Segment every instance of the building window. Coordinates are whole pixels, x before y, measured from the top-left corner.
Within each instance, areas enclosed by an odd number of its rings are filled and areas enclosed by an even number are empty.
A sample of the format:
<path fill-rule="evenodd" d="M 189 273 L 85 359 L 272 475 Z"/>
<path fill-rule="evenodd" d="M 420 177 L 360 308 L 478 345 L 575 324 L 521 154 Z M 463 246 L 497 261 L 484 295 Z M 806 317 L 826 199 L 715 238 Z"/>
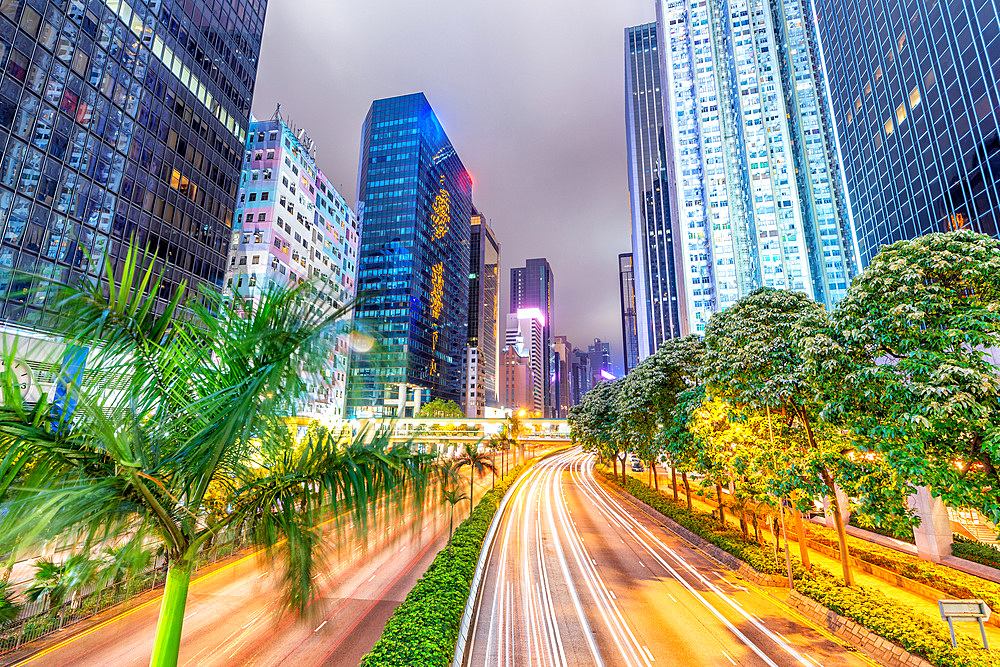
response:
<path fill-rule="evenodd" d="M 860 111 L 860 110 L 862 106 L 862 100 L 860 96 L 856 98 L 855 105 L 855 111 Z"/>
<path fill-rule="evenodd" d="M 882 72 L 881 67 L 878 67 L 876 71 L 875 70 L 874 79 L 875 83 L 878 83 L 882 77 Z"/>
<path fill-rule="evenodd" d="M 851 111 L 848 111 L 847 114 L 846 118 L 847 124 L 848 126 L 852 124 L 853 119 L 853 115 Z"/>
<path fill-rule="evenodd" d="M 258 214 L 258 222 L 264 222 L 266 219 L 266 214 L 262 212 Z"/>
<path fill-rule="evenodd" d="M 864 92 L 865 96 L 870 96 L 872 91 L 872 86 L 871 82 L 868 82 L 864 88 Z"/>
<path fill-rule="evenodd" d="M 905 32 L 901 32 L 897 40 L 898 51 L 901 52 L 906 42 L 906 37 Z"/>
<path fill-rule="evenodd" d="M 909 95 L 909 104 L 911 109 L 913 109 L 920 103 L 921 99 L 919 89 L 919 87 L 914 87 L 911 91 Z"/>
<path fill-rule="evenodd" d="M 906 106 L 905 104 L 901 104 L 897 107 L 896 114 L 896 123 L 898 127 L 907 118 Z"/>
<path fill-rule="evenodd" d="M 891 117 L 885 122 L 884 126 L 886 137 L 890 136 L 894 130 L 893 123 Z"/>
<path fill-rule="evenodd" d="M 260 257 L 258 256 L 254 256 L 252 259 L 252 260 L 251 264 L 255 265 L 260 263 Z"/>
<path fill-rule="evenodd" d="M 925 88 L 928 89 L 932 88 L 936 82 L 935 73 L 933 69 L 929 69 L 927 73 L 925 74 L 924 79 Z"/>

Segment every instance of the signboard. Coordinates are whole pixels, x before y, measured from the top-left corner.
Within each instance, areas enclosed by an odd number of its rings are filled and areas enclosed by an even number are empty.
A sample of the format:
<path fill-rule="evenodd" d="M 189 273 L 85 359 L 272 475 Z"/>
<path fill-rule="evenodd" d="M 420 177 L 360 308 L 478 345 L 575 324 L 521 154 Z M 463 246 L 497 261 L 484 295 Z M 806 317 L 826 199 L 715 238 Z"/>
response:
<path fill-rule="evenodd" d="M 948 622 L 953 647 L 957 646 L 953 622 L 958 621 L 979 622 L 984 648 L 988 649 L 988 645 L 984 627 L 984 621 L 988 620 L 991 614 L 991 608 L 982 600 L 939 600 L 939 610 L 942 618 Z"/>

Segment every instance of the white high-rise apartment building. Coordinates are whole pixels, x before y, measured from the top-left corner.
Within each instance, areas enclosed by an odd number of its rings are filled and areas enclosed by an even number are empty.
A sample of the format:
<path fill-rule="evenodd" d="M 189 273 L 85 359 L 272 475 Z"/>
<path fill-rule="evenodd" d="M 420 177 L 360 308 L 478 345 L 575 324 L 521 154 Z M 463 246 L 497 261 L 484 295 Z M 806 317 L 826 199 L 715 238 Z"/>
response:
<path fill-rule="evenodd" d="M 856 266 L 851 231 L 812 23 L 805 20 L 799 0 L 657 0 L 657 21 L 670 205 L 680 255 L 676 273 L 687 316 L 685 333 L 701 333 L 710 317 L 761 286 L 801 291 L 831 308 L 845 293 Z"/>

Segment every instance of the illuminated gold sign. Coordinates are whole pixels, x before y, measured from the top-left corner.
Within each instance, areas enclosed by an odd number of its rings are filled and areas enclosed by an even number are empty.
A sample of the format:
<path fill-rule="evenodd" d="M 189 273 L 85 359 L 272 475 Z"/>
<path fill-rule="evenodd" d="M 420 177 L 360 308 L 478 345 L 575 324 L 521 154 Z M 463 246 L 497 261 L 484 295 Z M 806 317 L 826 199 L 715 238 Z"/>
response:
<path fill-rule="evenodd" d="M 450 215 L 450 196 L 447 190 L 442 188 L 437 195 L 433 204 L 431 217 L 433 238 L 436 240 L 443 238 L 449 231 Z"/>
<path fill-rule="evenodd" d="M 443 306 L 443 263 L 440 262 L 432 267 L 430 303 L 432 316 L 435 320 L 439 319 Z"/>

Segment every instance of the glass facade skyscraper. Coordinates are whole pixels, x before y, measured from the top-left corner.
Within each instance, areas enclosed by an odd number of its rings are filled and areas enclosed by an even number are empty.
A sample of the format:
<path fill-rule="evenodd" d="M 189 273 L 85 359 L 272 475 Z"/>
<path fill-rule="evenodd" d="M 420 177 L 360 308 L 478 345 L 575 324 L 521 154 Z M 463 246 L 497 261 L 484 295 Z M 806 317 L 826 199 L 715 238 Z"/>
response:
<path fill-rule="evenodd" d="M 632 255 L 635 263 L 635 293 L 639 358 L 644 358 L 655 352 L 664 341 L 680 335 L 686 315 L 682 312 L 683 302 L 679 299 L 676 267 L 680 265 L 679 245 L 674 243 L 676 235 L 670 210 L 670 189 L 668 184 L 671 165 L 667 157 L 665 142 L 659 56 L 656 23 L 625 28 L 626 79 L 626 126 L 631 214 Z"/>
<path fill-rule="evenodd" d="M 941 1 L 929 0 L 856 3 L 843 0 L 817 0 L 816 5 L 832 101 L 862 263 L 866 266 L 883 245 L 937 231 L 967 228 L 997 237 L 1000 232 L 1000 20 L 994 0 Z"/>
<path fill-rule="evenodd" d="M 677 273 L 683 280 L 689 328 L 681 333 L 702 332 L 710 316 L 761 286 L 801 291 L 830 307 L 844 296 L 855 268 L 852 231 L 836 155 L 835 134 L 829 117 L 816 37 L 801 0 L 714 0 L 692 3 L 681 0 L 658 0 L 657 10 L 667 155 L 671 165 L 671 198 L 682 251 Z"/>
<path fill-rule="evenodd" d="M 477 212 L 471 218 L 470 247 L 468 330 L 468 342 L 466 356 L 464 405 L 467 417 L 484 417 L 486 405 L 495 405 L 498 399 L 497 382 L 499 363 L 499 279 L 500 245 L 485 216 Z"/>
<path fill-rule="evenodd" d="M 0 277 L 0 319 L 45 327 L 47 292 L 36 289 L 28 273 L 64 280 L 102 274 L 106 262 L 118 263 L 130 238 L 154 252 L 165 269 L 164 295 L 183 280 L 194 290 L 200 282 L 221 287 L 243 155 L 267 0 L 190 0 L 184 3 L 155 0 L 0 0 Z"/>
<path fill-rule="evenodd" d="M 623 369 L 626 374 L 640 363 L 638 340 L 634 272 L 633 265 L 633 255 L 629 253 L 624 253 L 618 255 L 619 263 L 619 277 L 623 346 Z"/>
<path fill-rule="evenodd" d="M 353 356 L 348 392 L 348 417 L 365 413 L 395 417 L 405 407 L 409 393 L 416 393 L 416 401 L 439 398 L 461 403 L 463 399 L 463 360 L 467 342 L 469 291 L 470 222 L 473 211 L 471 179 L 423 93 L 373 101 L 363 127 L 358 183 L 358 212 L 362 227 L 357 290 L 363 301 L 356 310 L 355 319 L 375 334 L 376 346 L 370 353 Z"/>
<path fill-rule="evenodd" d="M 542 316 L 542 385 L 544 409 L 543 417 L 552 417 L 556 410 L 554 403 L 554 351 L 553 346 L 554 276 L 547 259 L 543 258 L 527 259 L 524 267 L 513 267 L 510 272 L 510 313 L 516 314 L 523 309 L 538 309 Z"/>

